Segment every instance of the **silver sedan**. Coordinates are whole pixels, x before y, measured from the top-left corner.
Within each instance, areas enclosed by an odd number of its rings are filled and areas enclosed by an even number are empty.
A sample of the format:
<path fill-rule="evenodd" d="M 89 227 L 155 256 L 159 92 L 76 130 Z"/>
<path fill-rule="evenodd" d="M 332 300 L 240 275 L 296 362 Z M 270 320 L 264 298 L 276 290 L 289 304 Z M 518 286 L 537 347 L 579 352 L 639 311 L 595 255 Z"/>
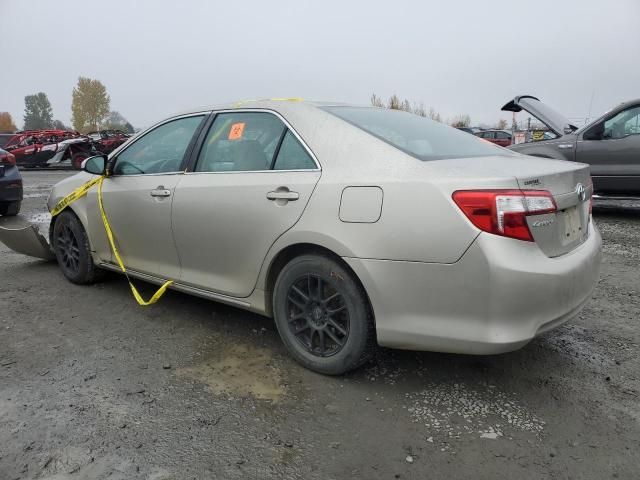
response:
<path fill-rule="evenodd" d="M 448 126 L 409 113 L 369 107 L 289 101 L 254 101 L 196 111 L 169 118 L 141 133 L 107 157 L 94 157 L 85 163 L 85 171 L 56 185 L 49 199 L 49 208 L 96 175 L 104 175 L 101 200 L 129 276 L 160 284 L 172 279 L 171 288 L 273 317 L 283 341 L 293 357 L 307 368 L 327 374 L 341 374 L 366 362 L 377 346 L 490 355 L 520 348 L 536 336 L 576 316 L 591 295 L 599 274 L 601 239 L 590 214 L 592 186 L 587 165 L 521 155 L 490 144 Z M 51 245 L 66 278 L 80 284 L 95 282 L 103 269 L 119 270 L 101 218 L 96 188 L 54 217 L 51 229 Z"/>

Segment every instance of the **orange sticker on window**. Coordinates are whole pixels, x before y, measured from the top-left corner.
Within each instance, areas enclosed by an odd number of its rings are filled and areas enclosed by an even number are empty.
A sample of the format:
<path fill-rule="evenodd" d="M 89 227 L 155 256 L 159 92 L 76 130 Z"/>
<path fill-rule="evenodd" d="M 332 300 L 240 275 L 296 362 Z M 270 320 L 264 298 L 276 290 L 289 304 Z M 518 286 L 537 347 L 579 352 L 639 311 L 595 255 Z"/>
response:
<path fill-rule="evenodd" d="M 228 136 L 228 140 L 237 140 L 242 138 L 243 133 L 245 125 L 245 123 L 236 123 L 232 125 Z"/>

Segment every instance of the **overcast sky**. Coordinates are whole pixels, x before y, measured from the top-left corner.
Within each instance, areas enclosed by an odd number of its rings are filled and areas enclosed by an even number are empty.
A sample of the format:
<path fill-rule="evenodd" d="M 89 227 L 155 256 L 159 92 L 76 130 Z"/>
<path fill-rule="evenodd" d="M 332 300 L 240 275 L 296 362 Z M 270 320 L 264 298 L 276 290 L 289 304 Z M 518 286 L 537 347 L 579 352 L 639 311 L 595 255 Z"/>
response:
<path fill-rule="evenodd" d="M 23 127 L 24 95 L 44 91 L 53 105 L 54 117 L 70 124 L 72 90 L 80 75 L 102 80 L 111 96 L 111 109 L 121 112 L 135 127 L 143 127 L 172 113 L 194 107 L 242 99 L 288 97 L 367 104 L 373 92 L 385 98 L 393 94 L 432 106 L 446 118 L 469 113 L 474 125 L 511 117 L 499 108 L 517 94 L 534 94 L 569 117 L 587 117 L 592 97 L 591 117 L 625 100 L 640 97 L 640 0 L 438 1 L 333 1 L 230 0 L 226 1 L 167 0 L 50 1 L 0 0 L 0 48 L 3 60 L 0 76 L 0 111 L 10 111 L 19 127 Z"/>

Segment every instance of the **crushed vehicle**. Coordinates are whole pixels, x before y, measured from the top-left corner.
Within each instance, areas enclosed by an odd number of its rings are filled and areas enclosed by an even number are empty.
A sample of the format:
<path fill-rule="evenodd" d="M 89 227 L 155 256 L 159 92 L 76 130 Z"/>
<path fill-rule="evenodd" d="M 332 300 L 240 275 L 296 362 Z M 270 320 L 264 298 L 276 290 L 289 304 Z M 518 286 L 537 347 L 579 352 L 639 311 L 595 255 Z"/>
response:
<path fill-rule="evenodd" d="M 14 216 L 19 213 L 23 196 L 23 185 L 21 175 L 16 165 L 16 161 L 14 155 L 0 148 L 0 215 L 5 216 Z"/>
<path fill-rule="evenodd" d="M 18 166 L 25 168 L 56 166 L 65 166 L 80 169 L 83 161 L 90 156 L 101 153 L 100 144 L 95 142 L 90 138 L 73 131 L 59 130 L 29 130 L 15 133 L 6 142 L 3 148 L 14 155 Z"/>
<path fill-rule="evenodd" d="M 525 110 L 547 126 L 549 130 L 537 140 L 508 146 L 511 150 L 528 155 L 580 162 L 590 165 L 595 193 L 602 196 L 635 197 L 640 196 L 640 99 L 625 102 L 610 110 L 595 120 L 580 128 L 576 127 L 570 121 L 534 96 L 524 95 L 516 97 L 502 107 L 503 111 L 518 112 Z"/>
<path fill-rule="evenodd" d="M 588 165 L 520 155 L 433 120 L 403 111 L 329 103 L 266 100 L 241 102 L 194 111 L 164 119 L 109 154 L 92 157 L 84 163 L 84 171 L 55 185 L 47 202 L 52 215 L 50 246 L 26 223 L 0 224 L 0 240 L 16 250 L 45 257 L 54 254 L 65 278 L 76 284 L 97 282 L 104 270 L 123 271 L 130 277 L 162 285 L 154 297 L 167 287 L 273 317 L 282 340 L 292 357 L 308 368 L 324 374 L 341 374 L 367 362 L 377 346 L 471 354 L 493 354 L 519 349 L 538 336 L 577 316 L 591 296 L 599 277 L 601 238 L 590 213 L 592 190 Z"/>
<path fill-rule="evenodd" d="M 96 144 L 96 149 L 105 154 L 109 154 L 118 147 L 130 138 L 130 135 L 125 133 L 120 130 L 108 129 L 98 131 L 90 132 L 86 135 Z"/>

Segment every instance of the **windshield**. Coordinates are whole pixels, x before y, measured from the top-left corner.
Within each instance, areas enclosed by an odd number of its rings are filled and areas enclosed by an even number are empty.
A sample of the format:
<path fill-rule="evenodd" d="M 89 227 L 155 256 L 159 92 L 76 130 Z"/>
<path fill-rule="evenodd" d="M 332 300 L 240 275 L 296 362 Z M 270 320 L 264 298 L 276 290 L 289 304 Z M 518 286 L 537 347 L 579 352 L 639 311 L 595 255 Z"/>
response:
<path fill-rule="evenodd" d="M 514 156 L 513 152 L 479 139 L 465 132 L 433 120 L 403 111 L 371 107 L 355 107 L 335 106 L 322 109 L 340 118 L 420 160 L 425 161 L 455 158 L 494 156 Z"/>

